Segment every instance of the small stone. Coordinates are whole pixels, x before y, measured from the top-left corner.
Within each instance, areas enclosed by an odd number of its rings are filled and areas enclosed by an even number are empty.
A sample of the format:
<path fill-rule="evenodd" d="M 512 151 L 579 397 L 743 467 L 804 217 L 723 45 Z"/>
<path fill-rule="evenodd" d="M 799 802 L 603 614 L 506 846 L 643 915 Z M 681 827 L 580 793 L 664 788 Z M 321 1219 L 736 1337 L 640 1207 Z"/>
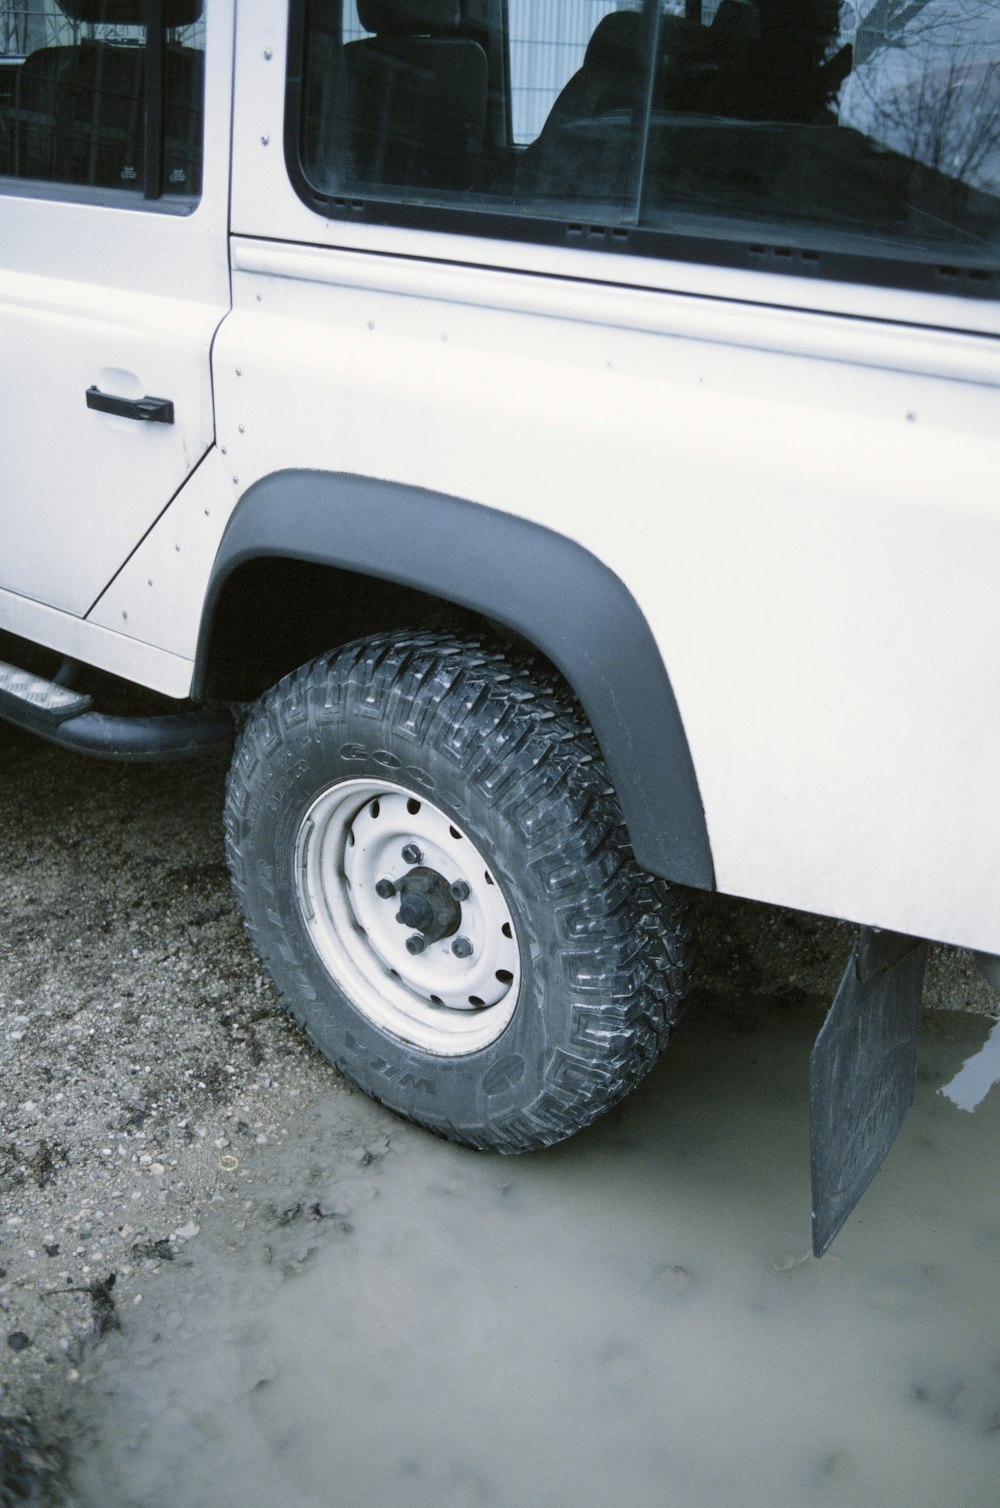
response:
<path fill-rule="evenodd" d="M 25 1350 L 32 1344 L 30 1338 L 24 1331 L 13 1331 L 8 1334 L 7 1339 L 7 1344 L 15 1353 L 19 1353 Z"/>

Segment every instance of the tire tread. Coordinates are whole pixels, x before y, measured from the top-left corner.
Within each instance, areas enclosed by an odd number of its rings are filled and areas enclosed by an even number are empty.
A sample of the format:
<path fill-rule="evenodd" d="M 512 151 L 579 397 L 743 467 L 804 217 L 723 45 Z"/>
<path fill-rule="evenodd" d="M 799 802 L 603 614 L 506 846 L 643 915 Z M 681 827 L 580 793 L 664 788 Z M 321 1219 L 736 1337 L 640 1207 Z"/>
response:
<path fill-rule="evenodd" d="M 560 933 L 576 990 L 571 1040 L 549 1053 L 541 1091 L 532 1102 L 481 1127 L 456 1124 L 417 1107 L 404 1113 L 434 1133 L 470 1146 L 515 1152 L 549 1145 L 592 1121 L 633 1089 L 658 1059 L 679 1016 L 687 983 L 684 893 L 639 869 L 632 852 L 606 769 L 590 728 L 568 689 L 546 663 L 495 644 L 430 633 L 393 633 L 331 651 L 283 678 L 251 711 L 240 735 L 229 776 L 225 814 L 226 851 L 239 907 L 253 945 L 267 968 L 278 954 L 279 991 L 310 1037 L 308 1009 L 317 993 L 282 943 L 280 928 L 269 916 L 266 936 L 254 916 L 245 835 L 260 764 L 274 764 L 298 738 L 322 740 L 345 708 L 389 719 L 399 736 L 418 745 L 425 740 L 460 769 L 488 805 L 500 807 L 524 838 L 528 860 L 560 910 Z"/>

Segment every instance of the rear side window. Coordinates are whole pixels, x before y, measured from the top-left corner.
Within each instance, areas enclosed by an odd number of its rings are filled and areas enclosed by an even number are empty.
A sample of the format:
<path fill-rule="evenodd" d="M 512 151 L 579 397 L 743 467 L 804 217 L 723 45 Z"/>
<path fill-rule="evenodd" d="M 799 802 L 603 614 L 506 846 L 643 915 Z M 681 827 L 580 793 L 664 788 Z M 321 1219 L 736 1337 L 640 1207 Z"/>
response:
<path fill-rule="evenodd" d="M 289 95 L 290 167 L 300 192 L 323 214 L 668 256 L 997 296 L 1000 267 L 1000 4 L 984 0 L 694 0 L 619 4 L 590 0 L 301 0 L 292 25 L 293 74 Z"/>
<path fill-rule="evenodd" d="M 146 199 L 199 195 L 201 167 L 204 31 L 201 0 L 13 0 L 0 0 L 0 174 L 13 178 L 87 189 L 124 190 Z"/>

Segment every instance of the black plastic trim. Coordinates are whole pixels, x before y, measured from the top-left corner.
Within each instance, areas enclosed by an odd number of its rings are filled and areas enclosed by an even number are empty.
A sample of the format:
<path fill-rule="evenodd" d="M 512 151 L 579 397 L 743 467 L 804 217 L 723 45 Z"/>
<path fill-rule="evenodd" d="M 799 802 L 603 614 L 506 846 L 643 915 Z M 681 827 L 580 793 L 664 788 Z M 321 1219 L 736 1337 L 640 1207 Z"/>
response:
<path fill-rule="evenodd" d="M 110 414 L 141 422 L 151 422 L 171 425 L 175 422 L 174 407 L 171 400 L 147 395 L 140 399 L 129 399 L 116 395 L 103 393 L 94 384 L 86 389 L 85 398 L 87 409 Z"/>
<path fill-rule="evenodd" d="M 637 858 L 650 871 L 696 888 L 714 889 L 714 874 L 704 813 L 688 743 L 665 666 L 641 609 L 620 579 L 588 550 L 552 530 L 477 504 L 414 487 L 351 475 L 288 469 L 258 481 L 244 494 L 224 532 L 209 584 L 195 666 L 193 696 L 204 693 L 215 617 L 226 582 L 244 565 L 263 558 L 281 558 L 328 566 L 418 590 L 490 618 L 525 638 L 554 663 L 575 692 L 598 738 L 618 793 Z"/>
<path fill-rule="evenodd" d="M 311 210 L 329 220 L 475 236 L 487 239 L 615 253 L 623 255 L 902 290 L 960 295 L 971 299 L 996 300 L 1000 295 L 1000 269 L 808 247 L 787 243 L 682 234 L 634 226 L 550 219 L 525 215 L 507 215 L 486 210 L 419 205 L 350 195 L 322 195 L 310 185 L 290 158 L 288 171 L 297 193 Z"/>
<path fill-rule="evenodd" d="M 146 200 L 156 200 L 162 196 L 163 160 L 163 96 L 164 40 L 163 7 L 162 0 L 143 0 L 143 14 L 146 32 L 144 61 L 145 69 L 144 166 L 143 195 Z"/>

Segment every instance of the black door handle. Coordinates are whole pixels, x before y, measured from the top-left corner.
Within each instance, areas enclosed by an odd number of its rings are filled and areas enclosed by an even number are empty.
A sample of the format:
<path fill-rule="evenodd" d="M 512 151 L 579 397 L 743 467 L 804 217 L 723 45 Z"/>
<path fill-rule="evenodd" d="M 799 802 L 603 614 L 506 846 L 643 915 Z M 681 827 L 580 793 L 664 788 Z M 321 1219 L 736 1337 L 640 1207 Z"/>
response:
<path fill-rule="evenodd" d="M 139 421 L 174 424 L 174 407 L 171 400 L 148 396 L 135 400 L 103 393 L 94 385 L 86 389 L 86 404 L 89 409 Z"/>

